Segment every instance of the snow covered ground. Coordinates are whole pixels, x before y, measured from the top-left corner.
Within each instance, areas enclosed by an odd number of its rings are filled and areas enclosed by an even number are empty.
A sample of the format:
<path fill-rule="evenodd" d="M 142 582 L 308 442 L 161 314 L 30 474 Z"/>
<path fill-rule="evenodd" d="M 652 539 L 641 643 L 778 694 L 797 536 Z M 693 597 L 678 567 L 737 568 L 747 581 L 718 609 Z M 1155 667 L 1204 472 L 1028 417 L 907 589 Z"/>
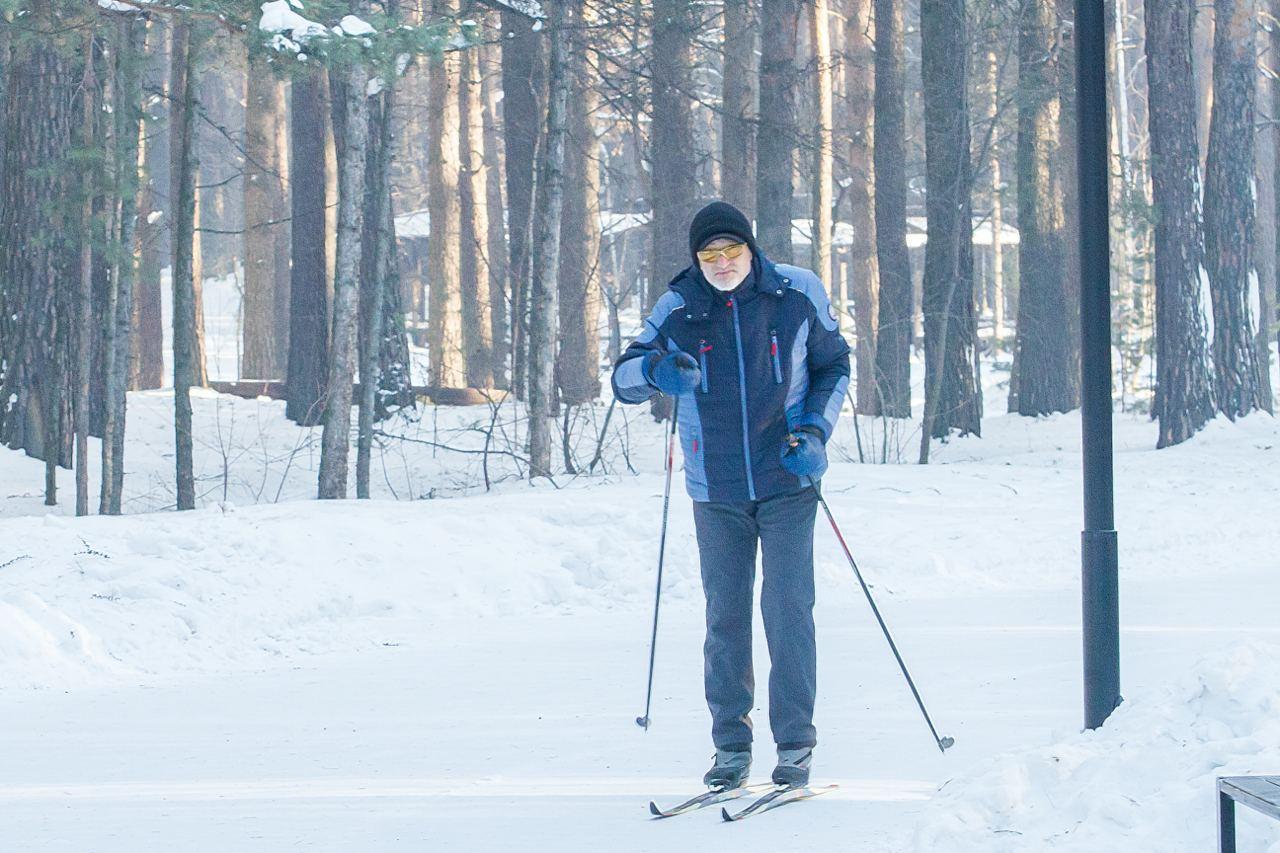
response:
<path fill-rule="evenodd" d="M 491 442 L 491 491 L 485 492 L 482 449 L 490 408 L 426 410 L 394 426 L 375 455 L 374 501 L 313 502 L 320 433 L 288 425 L 278 403 L 205 395 L 196 398 L 200 510 L 173 514 L 171 396 L 131 394 L 125 517 L 68 518 L 73 478 L 61 471 L 63 507 L 43 508 L 41 463 L 0 450 L 0 851 L 384 851 L 809 849 L 875 851 L 1202 851 L 1214 848 L 1214 776 L 1280 771 L 1280 633 L 1275 529 L 1280 425 L 1268 415 L 1215 423 L 1186 446 L 1154 452 L 1155 428 L 1142 416 L 1116 416 L 1116 477 L 1121 556 L 1123 706 L 1102 731 L 1082 734 L 1079 593 L 1080 466 L 1078 417 L 987 417 L 983 437 L 935 445 L 930 466 L 834 463 L 824 488 L 939 729 L 958 743 L 939 755 L 829 529 L 818 520 L 820 682 L 816 781 L 840 783 L 839 792 L 735 826 L 708 812 L 651 822 L 646 801 L 679 799 L 696 789 L 711 752 L 701 689 L 701 598 L 688 500 L 674 499 L 651 731 L 641 729 L 661 494 L 661 433 L 640 409 L 613 413 L 603 473 L 531 484 L 514 477 L 521 426 L 512 409 L 497 410 L 507 434 Z M 1241 851 L 1280 853 L 1280 827 L 1240 809 Z M 576 457 L 589 462 L 607 408 L 584 413 Z M 773 766 L 764 695 L 759 696 L 757 780 Z M 845 416 L 837 458 L 857 459 L 851 421 Z M 757 680 L 763 685 L 768 660 L 759 642 Z M 915 438 L 895 436 L 911 459 Z M 873 423 L 859 425 L 869 447 Z"/>

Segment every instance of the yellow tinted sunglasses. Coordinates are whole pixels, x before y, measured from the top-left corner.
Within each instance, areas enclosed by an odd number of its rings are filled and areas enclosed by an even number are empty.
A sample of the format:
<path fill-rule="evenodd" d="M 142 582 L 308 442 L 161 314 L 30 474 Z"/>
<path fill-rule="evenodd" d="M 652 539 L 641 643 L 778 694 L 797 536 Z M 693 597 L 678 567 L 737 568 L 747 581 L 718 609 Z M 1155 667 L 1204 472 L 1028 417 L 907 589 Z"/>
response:
<path fill-rule="evenodd" d="M 697 251 L 696 255 L 701 262 L 706 263 L 713 263 L 722 255 L 726 258 L 732 260 L 740 256 L 746 247 L 746 243 L 735 243 L 715 249 L 705 249 Z"/>

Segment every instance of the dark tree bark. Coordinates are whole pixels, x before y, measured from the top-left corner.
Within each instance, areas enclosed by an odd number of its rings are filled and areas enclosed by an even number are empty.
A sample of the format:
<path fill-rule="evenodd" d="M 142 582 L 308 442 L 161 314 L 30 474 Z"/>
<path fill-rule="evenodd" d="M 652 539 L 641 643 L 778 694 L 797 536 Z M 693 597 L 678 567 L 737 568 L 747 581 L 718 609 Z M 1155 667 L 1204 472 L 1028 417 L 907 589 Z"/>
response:
<path fill-rule="evenodd" d="M 691 263 L 687 242 L 688 227 L 698 202 L 692 119 L 691 80 L 693 61 L 693 38 L 698 30 L 697 8 L 683 0 L 657 0 L 653 9 L 652 102 L 653 115 L 649 156 L 653 186 L 653 266 L 649 281 L 648 304 L 657 300 L 672 277 Z"/>
<path fill-rule="evenodd" d="M 355 371 L 360 269 L 362 250 L 362 210 L 364 206 L 369 134 L 369 102 L 367 87 L 370 77 L 367 65 L 361 61 L 355 61 L 340 73 L 342 86 L 335 87 L 334 112 L 340 111 L 341 122 L 335 121 L 335 139 L 339 154 L 338 214 L 330 363 L 326 390 L 318 494 L 321 499 L 346 498 L 350 441 L 352 391 Z M 352 13 L 358 15 L 367 7 L 359 0 L 352 3 Z"/>
<path fill-rule="evenodd" d="M 165 98 L 151 98 L 148 104 L 143 146 L 144 180 L 138 219 L 140 265 L 134 296 L 135 333 L 133 337 L 130 387 L 135 390 L 161 388 L 164 384 L 162 298 L 161 272 L 171 256 L 170 228 L 172 213 L 169 202 L 170 155 L 168 126 L 169 106 Z M 151 91 L 169 91 L 171 29 L 166 21 L 154 16 L 147 24 L 146 65 L 144 72 L 144 86 Z"/>
<path fill-rule="evenodd" d="M 760 117 L 757 141 L 757 243 L 773 262 L 793 263 L 792 231 L 793 163 L 796 151 L 797 101 L 801 75 L 796 65 L 796 53 L 801 17 L 799 0 L 763 0 L 761 15 L 770 32 L 762 56 L 760 70 Z"/>
<path fill-rule="evenodd" d="M 1018 121 L 1017 145 L 1020 294 L 1015 343 L 1019 374 L 1015 411 L 1026 416 L 1068 411 L 1078 406 L 1079 392 L 1078 349 L 1069 319 L 1079 304 L 1068 299 L 1066 217 L 1060 131 L 1059 55 L 1055 43 L 1058 22 L 1054 0 L 1021 0 L 1019 36 Z"/>
<path fill-rule="evenodd" d="M 89 474 L 88 441 L 90 421 L 90 390 L 93 355 L 94 262 L 93 239 L 95 228 L 94 204 L 98 191 L 99 170 L 92 165 L 80 169 L 81 190 L 79 230 L 80 248 L 79 286 L 75 298 L 75 322 L 74 347 L 76 368 L 73 398 L 73 425 L 75 436 L 75 510 L 77 516 L 89 515 Z M 92 11 L 86 23 L 82 53 L 83 73 L 80 90 L 81 113 L 79 147 L 84 151 L 93 151 L 100 145 L 97 132 L 98 115 L 100 111 L 99 90 L 96 74 L 96 16 Z"/>
<path fill-rule="evenodd" d="M 327 323 L 328 301 L 326 282 L 326 239 L 325 120 L 324 73 L 317 72 L 295 78 L 292 84 L 291 113 L 291 234 L 290 323 L 286 415 L 301 426 L 313 426 L 320 423 L 323 413 L 322 394 L 327 381 L 329 335 Z"/>
<path fill-rule="evenodd" d="M 357 499 L 370 499 L 370 478 L 373 427 L 378 417 L 378 401 L 384 387 L 383 361 L 384 313 L 389 292 L 398 290 L 398 280 L 388 280 L 386 254 L 393 250 L 386 244 L 394 239 L 394 232 L 387 233 L 384 214 L 390 191 L 391 127 L 394 81 L 383 80 L 384 91 L 369 99 L 365 193 L 363 197 L 357 347 L 359 363 L 360 394 L 357 433 Z"/>
<path fill-rule="evenodd" d="M 880 289 L 879 295 L 877 340 L 875 353 L 880 412 L 888 417 L 909 418 L 911 414 L 910 361 L 913 314 L 913 288 L 907 244 L 906 114 L 902 4 L 894 0 L 875 0 L 874 179 L 874 214 Z"/>
<path fill-rule="evenodd" d="M 556 365 L 556 376 L 562 402 L 568 405 L 582 404 L 598 398 L 601 390 L 600 377 L 599 320 L 601 310 L 599 201 L 600 165 L 595 136 L 591 120 L 599 101 L 592 68 L 599 61 L 588 57 L 585 40 L 574 37 L 566 136 L 564 203 L 561 228 L 559 270 L 559 346 Z M 577 31 L 582 29 L 581 6 L 577 6 L 570 25 Z"/>
<path fill-rule="evenodd" d="M 171 178 L 173 221 L 173 351 L 175 422 L 176 505 L 178 510 L 194 509 L 192 409 L 189 389 L 197 383 L 196 352 L 197 293 L 194 284 L 194 234 L 196 214 L 196 193 L 195 178 L 198 168 L 194 143 L 195 103 L 199 65 L 194 35 L 188 22 L 179 16 L 174 23 L 170 83 Z"/>
<path fill-rule="evenodd" d="M 1217 409 L 1233 419 L 1264 407 L 1263 380 L 1254 346 L 1254 321 L 1251 308 L 1250 280 L 1254 221 L 1253 183 L 1254 171 L 1254 125 L 1256 84 L 1255 7 L 1253 0 L 1215 0 L 1214 60 L 1213 67 L 1214 94 L 1210 125 L 1204 196 L 1204 241 L 1213 312 L 1213 360 Z"/>
<path fill-rule="evenodd" d="M 539 165 L 538 194 L 534 249 L 534 276 L 531 294 L 529 357 L 529 416 L 530 476 L 550 476 L 552 448 L 558 412 L 554 381 L 555 348 L 558 312 L 557 301 L 560 235 L 564 190 L 564 173 L 570 52 L 567 25 L 571 7 L 574 15 L 578 15 L 582 0 L 567 0 L 552 7 L 550 22 L 550 59 L 548 73 L 548 103 L 545 138 Z"/>
<path fill-rule="evenodd" d="M 723 96 L 723 112 L 721 138 L 721 195 L 724 200 L 736 206 L 751 220 L 755 218 L 755 152 L 756 138 L 755 127 L 758 74 L 757 44 L 759 25 L 759 0 L 725 0 Z"/>
<path fill-rule="evenodd" d="M 511 338 L 514 375 L 513 386 L 519 399 L 527 399 L 528 304 L 531 279 L 531 249 L 534 167 L 541 112 L 539 101 L 544 84 L 542 37 L 532 29 L 532 21 L 514 12 L 502 11 L 501 16 L 503 34 L 502 51 L 503 128 L 509 238 L 508 287 L 512 299 Z"/>
<path fill-rule="evenodd" d="M 79 121 L 77 91 L 81 81 L 74 48 L 47 34 L 77 33 L 50 2 L 35 2 L 29 14 L 9 28 L 11 50 L 23 52 L 25 61 L 8 65 L 5 72 L 7 87 L 3 117 L 4 159 L 0 165 L 0 442 L 45 461 L 45 504 L 57 504 L 56 466 L 71 466 L 69 397 L 64 391 L 71 383 L 67 329 L 71 320 L 70 292 L 79 270 L 79 228 L 74 202 L 50 203 L 54 199 L 72 200 L 78 196 L 73 183 L 79 171 L 72 166 L 73 128 Z"/>
<path fill-rule="evenodd" d="M 921 15 L 928 229 L 923 290 L 923 307 L 925 330 L 926 393 L 921 462 L 927 462 L 929 438 L 944 438 L 952 431 L 980 434 L 981 401 L 976 382 L 974 352 L 976 332 L 972 277 L 973 272 L 970 143 L 966 81 L 967 51 L 964 0 L 924 0 Z"/>
<path fill-rule="evenodd" d="M 856 348 L 855 353 L 856 405 L 859 413 L 873 415 L 879 413 L 875 363 L 879 286 L 879 267 L 876 254 L 877 234 L 875 225 L 874 136 L 873 117 L 875 93 L 875 39 L 871 0 L 848 0 L 844 36 L 846 102 L 849 125 L 846 129 L 849 146 L 849 196 L 853 242 L 850 248 L 850 283 Z M 839 304 L 843 321 L 847 323 L 848 304 Z"/>
<path fill-rule="evenodd" d="M 1201 240 L 1199 220 L 1196 88 L 1191 66 L 1191 32 L 1195 9 L 1192 0 L 1169 0 L 1160 4 L 1148 3 L 1144 5 L 1153 193 L 1155 212 L 1156 360 L 1157 382 L 1153 412 L 1159 423 L 1158 448 L 1177 444 L 1191 437 L 1213 414 L 1200 292 Z"/>
<path fill-rule="evenodd" d="M 113 169 L 119 200 L 118 231 L 113 235 L 118 256 L 114 262 L 112 279 L 113 305 L 105 320 L 108 330 L 106 398 L 106 420 L 102 445 L 102 479 L 100 491 L 99 513 L 120 515 L 123 486 L 127 394 L 132 347 L 133 293 L 137 278 L 138 166 L 142 111 L 141 65 L 145 48 L 146 26 L 141 16 L 129 13 L 116 21 L 113 57 L 114 93 L 112 119 L 114 124 Z"/>

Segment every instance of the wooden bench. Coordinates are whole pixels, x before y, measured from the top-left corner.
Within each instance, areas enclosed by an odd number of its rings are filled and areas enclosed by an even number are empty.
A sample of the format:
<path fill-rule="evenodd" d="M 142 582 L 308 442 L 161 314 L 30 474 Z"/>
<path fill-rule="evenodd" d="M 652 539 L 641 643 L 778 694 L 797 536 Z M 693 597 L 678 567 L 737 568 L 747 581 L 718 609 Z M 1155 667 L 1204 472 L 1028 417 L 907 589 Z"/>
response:
<path fill-rule="evenodd" d="M 1217 782 L 1219 798 L 1219 853 L 1236 853 L 1235 824 L 1235 803 L 1239 802 L 1276 820 L 1280 820 L 1280 776 L 1241 776 L 1237 777 L 1220 777 Z"/>

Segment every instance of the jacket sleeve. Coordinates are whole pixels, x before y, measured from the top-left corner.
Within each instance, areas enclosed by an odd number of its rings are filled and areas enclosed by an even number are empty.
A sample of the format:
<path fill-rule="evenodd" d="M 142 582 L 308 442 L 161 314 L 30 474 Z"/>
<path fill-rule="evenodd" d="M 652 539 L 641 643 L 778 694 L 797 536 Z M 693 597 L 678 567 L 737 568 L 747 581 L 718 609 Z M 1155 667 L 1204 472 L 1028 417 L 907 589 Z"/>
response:
<path fill-rule="evenodd" d="M 683 300 L 676 292 L 668 291 L 658 300 L 639 334 L 628 346 L 614 365 L 611 382 L 615 398 L 620 402 L 633 404 L 645 402 L 658 392 L 643 369 L 646 357 L 655 353 L 664 353 L 668 351 L 668 339 L 662 328 L 673 311 L 683 306 Z"/>
<path fill-rule="evenodd" d="M 809 387 L 802 415 L 795 426 L 813 426 L 820 430 L 824 441 L 830 440 L 842 408 L 850 377 L 850 349 L 839 331 L 838 324 L 828 296 L 821 282 L 814 276 L 814 281 L 805 289 L 811 304 L 811 314 L 808 332 L 806 366 L 809 373 Z"/>

